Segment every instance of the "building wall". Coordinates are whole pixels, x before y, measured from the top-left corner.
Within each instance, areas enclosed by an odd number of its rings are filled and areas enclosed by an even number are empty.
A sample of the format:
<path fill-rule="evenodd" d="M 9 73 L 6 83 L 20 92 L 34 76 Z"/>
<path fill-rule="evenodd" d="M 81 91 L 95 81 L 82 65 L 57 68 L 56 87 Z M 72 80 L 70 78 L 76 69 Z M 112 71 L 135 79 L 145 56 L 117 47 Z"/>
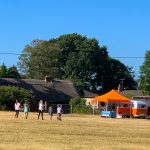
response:
<path fill-rule="evenodd" d="M 86 105 L 88 105 L 86 106 L 91 105 L 98 108 L 98 102 L 94 102 L 95 99 L 93 98 L 84 98 L 86 101 Z"/>

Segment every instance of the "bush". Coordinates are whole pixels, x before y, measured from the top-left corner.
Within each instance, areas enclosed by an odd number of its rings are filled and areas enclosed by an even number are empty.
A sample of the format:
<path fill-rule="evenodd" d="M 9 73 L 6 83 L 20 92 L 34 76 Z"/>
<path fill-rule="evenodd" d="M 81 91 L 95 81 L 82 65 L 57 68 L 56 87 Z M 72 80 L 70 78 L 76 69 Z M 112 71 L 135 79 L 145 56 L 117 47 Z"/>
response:
<path fill-rule="evenodd" d="M 30 106 L 31 106 L 31 108 L 32 110 L 35 103 L 35 100 L 34 100 L 31 92 L 30 91 L 23 88 L 16 87 L 14 86 L 0 86 L 0 110 L 14 110 L 14 104 L 16 100 L 19 100 L 22 106 L 25 100 L 27 100 L 28 101 Z"/>
<path fill-rule="evenodd" d="M 86 103 L 86 100 L 82 98 L 76 97 L 78 98 L 73 98 L 70 100 L 70 104 L 72 108 L 72 112 L 74 113 L 85 114 L 92 114 L 92 107 L 90 105 L 88 106 L 84 103 Z"/>

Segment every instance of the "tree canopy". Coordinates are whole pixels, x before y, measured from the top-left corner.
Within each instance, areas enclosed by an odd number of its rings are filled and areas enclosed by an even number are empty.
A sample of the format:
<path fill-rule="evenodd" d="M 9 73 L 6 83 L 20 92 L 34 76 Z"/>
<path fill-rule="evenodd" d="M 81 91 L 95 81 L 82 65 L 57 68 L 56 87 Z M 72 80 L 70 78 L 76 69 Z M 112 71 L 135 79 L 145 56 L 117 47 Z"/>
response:
<path fill-rule="evenodd" d="M 85 89 L 95 92 L 100 91 L 104 92 L 117 87 L 120 81 L 123 77 L 125 80 L 124 88 L 129 89 L 136 89 L 136 84 L 134 80 L 134 76 L 132 72 L 132 68 L 125 65 L 119 61 L 111 58 L 108 54 L 107 47 L 99 45 L 98 41 L 94 38 L 88 38 L 79 34 L 74 33 L 70 34 L 63 35 L 57 38 L 46 41 L 40 40 L 35 40 L 30 44 L 25 47 L 19 59 L 18 66 L 21 72 L 29 78 L 42 79 L 47 75 L 51 75 L 55 78 L 66 79 L 70 79 L 75 82 L 76 87 L 81 91 Z"/>
<path fill-rule="evenodd" d="M 144 94 L 148 94 L 146 95 L 150 94 L 150 50 L 147 50 L 145 54 L 145 59 L 143 64 L 141 65 L 140 70 L 140 77 L 139 82 L 140 80 L 139 84 L 140 82 L 140 88 L 143 90 Z"/>
<path fill-rule="evenodd" d="M 21 78 L 21 77 L 18 71 L 16 66 L 13 65 L 13 66 L 7 68 L 5 64 L 4 64 L 0 66 L 0 77 L 3 78 L 16 78 L 17 79 Z"/>

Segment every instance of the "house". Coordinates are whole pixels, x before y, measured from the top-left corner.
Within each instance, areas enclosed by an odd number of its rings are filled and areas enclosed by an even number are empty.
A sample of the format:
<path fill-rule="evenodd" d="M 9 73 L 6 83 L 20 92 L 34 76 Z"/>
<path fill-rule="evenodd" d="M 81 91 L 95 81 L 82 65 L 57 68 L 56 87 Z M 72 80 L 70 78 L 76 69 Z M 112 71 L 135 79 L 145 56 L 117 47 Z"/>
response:
<path fill-rule="evenodd" d="M 143 90 L 125 90 L 119 93 L 129 98 L 131 98 L 135 96 L 144 96 L 143 92 L 141 91 Z"/>
<path fill-rule="evenodd" d="M 44 80 L 26 79 L 20 79 L 4 78 L 0 78 L 0 86 L 16 86 L 21 87 L 28 90 L 32 91 L 33 94 L 37 100 L 42 99 L 47 101 L 52 104 L 53 103 L 58 104 L 56 103 L 68 104 L 70 99 L 74 97 L 82 97 L 77 91 L 73 83 L 69 80 L 60 80 L 56 79 L 50 80 Z M 83 92 L 83 97 L 86 99 L 94 97 L 93 93 L 86 91 Z"/>
<path fill-rule="evenodd" d="M 97 107 L 98 109 L 98 102 L 94 101 L 96 96 L 99 96 L 97 94 L 89 92 L 90 91 L 84 90 L 83 93 L 82 99 L 83 97 L 86 101 L 86 105 L 92 105 L 93 107 Z"/>

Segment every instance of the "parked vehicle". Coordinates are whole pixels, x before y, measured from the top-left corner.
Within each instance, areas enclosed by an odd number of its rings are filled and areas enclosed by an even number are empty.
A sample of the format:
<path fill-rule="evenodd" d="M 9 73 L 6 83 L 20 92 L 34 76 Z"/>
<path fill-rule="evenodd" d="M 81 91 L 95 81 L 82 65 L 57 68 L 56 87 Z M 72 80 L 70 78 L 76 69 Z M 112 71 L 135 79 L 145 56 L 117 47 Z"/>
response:
<path fill-rule="evenodd" d="M 121 115 L 123 117 L 135 117 L 144 118 L 148 116 L 148 107 L 150 106 L 148 106 L 146 101 L 144 100 L 131 100 L 131 103 L 129 104 L 122 104 L 122 106 L 118 106 L 116 110 L 116 112 L 117 116 Z"/>

